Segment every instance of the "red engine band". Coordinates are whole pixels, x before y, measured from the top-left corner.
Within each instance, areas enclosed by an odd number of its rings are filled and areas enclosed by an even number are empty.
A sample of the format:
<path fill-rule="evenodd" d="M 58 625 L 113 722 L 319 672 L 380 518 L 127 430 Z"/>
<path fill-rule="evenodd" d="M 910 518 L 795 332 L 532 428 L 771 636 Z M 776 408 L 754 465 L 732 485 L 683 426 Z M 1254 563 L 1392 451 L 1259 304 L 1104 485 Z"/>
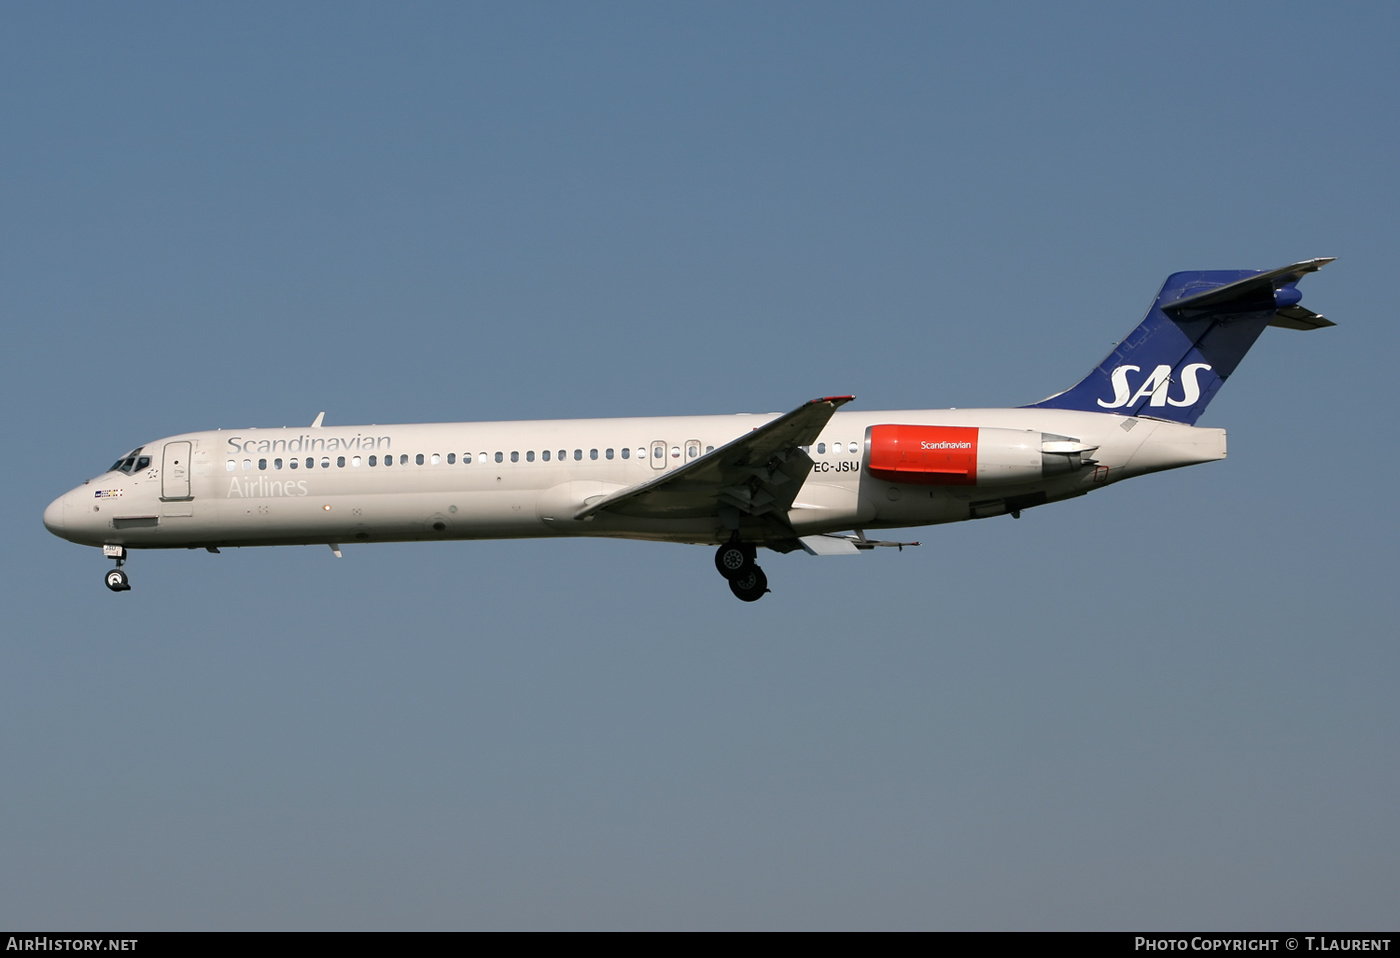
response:
<path fill-rule="evenodd" d="M 959 427 L 885 424 L 873 426 L 871 430 L 869 472 L 879 478 L 902 483 L 937 485 L 975 485 L 977 480 L 978 427 Z"/>

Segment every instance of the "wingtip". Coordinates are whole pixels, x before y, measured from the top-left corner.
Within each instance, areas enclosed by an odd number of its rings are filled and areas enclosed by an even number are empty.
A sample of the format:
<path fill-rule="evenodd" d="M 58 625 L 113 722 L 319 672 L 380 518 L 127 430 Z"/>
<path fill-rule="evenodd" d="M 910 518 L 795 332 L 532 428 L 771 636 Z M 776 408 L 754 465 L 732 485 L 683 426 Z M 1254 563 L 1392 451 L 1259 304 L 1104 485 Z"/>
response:
<path fill-rule="evenodd" d="M 839 406 L 851 401 L 857 398 L 853 395 L 846 395 L 844 396 L 832 396 L 822 397 L 812 400 L 812 404 L 819 403 L 829 403 Z"/>
<path fill-rule="evenodd" d="M 1335 261 L 1338 257 L 1317 257 L 1301 262 L 1300 266 L 1310 267 L 1309 271 L 1314 271 Z"/>

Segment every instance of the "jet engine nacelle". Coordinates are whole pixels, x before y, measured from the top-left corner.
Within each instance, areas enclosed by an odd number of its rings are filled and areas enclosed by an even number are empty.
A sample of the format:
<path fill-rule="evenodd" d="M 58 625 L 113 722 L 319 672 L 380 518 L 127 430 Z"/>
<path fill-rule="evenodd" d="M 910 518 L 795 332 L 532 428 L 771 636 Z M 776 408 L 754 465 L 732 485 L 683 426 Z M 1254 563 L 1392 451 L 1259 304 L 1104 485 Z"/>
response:
<path fill-rule="evenodd" d="M 1094 461 L 1086 455 L 1097 448 L 1068 437 L 1028 430 L 980 427 L 880 424 L 869 428 L 867 470 L 876 478 L 900 483 L 951 486 L 986 486 L 1025 483 L 1075 472 Z"/>

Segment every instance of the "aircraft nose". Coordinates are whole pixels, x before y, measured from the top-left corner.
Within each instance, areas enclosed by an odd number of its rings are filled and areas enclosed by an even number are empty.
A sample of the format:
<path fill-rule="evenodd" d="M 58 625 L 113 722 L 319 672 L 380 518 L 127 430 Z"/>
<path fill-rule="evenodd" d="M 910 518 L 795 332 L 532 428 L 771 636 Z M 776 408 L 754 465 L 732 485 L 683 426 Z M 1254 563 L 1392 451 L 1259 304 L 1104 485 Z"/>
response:
<path fill-rule="evenodd" d="M 64 533 L 66 524 L 65 519 L 65 505 L 67 498 L 66 494 L 54 500 L 44 511 L 43 520 L 45 527 L 52 533 L 61 537 Z"/>

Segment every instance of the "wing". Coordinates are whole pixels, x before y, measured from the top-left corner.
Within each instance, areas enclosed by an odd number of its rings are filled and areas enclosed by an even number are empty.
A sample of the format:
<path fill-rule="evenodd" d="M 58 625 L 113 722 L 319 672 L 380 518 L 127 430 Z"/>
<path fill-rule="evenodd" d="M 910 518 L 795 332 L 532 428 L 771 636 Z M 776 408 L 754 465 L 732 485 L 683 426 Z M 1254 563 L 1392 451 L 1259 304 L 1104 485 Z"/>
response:
<path fill-rule="evenodd" d="M 836 410 L 855 396 L 817 398 L 691 462 L 648 481 L 618 491 L 584 507 L 573 517 L 580 521 L 603 511 L 631 517 L 676 518 L 722 517 L 732 509 L 732 516 L 764 516 L 774 512 L 784 517 L 812 467 L 812 461 L 800 447 L 814 442 Z"/>

